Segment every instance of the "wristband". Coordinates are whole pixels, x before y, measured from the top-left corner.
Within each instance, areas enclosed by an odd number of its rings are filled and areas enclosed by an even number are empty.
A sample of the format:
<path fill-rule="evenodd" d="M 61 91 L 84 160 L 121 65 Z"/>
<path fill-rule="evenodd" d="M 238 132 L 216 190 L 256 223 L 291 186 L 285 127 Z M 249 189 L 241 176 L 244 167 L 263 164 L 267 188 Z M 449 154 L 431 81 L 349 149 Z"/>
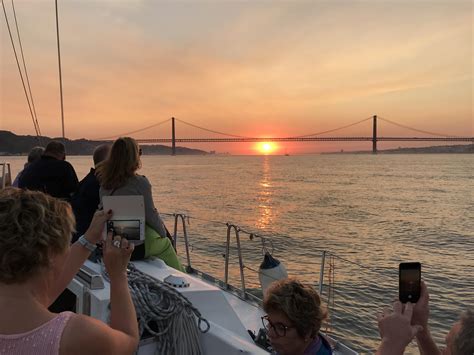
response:
<path fill-rule="evenodd" d="M 92 252 L 97 248 L 97 245 L 90 242 L 85 238 L 85 235 L 82 235 L 78 240 L 79 244 L 86 248 L 87 249 Z"/>

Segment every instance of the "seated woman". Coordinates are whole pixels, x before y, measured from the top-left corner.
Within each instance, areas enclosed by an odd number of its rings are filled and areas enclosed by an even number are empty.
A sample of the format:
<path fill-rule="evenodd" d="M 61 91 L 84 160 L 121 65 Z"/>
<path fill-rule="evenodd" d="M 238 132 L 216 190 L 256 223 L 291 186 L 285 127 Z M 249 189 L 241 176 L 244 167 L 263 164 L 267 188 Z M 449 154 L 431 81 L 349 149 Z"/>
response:
<path fill-rule="evenodd" d="M 331 347 L 327 341 L 319 332 L 322 322 L 326 316 L 326 312 L 322 309 L 319 294 L 311 287 L 303 284 L 296 280 L 288 279 L 284 279 L 271 284 L 264 296 L 263 308 L 267 314 L 262 320 L 272 347 L 278 355 L 325 355 L 332 354 Z"/>
<path fill-rule="evenodd" d="M 126 240 L 109 235 L 104 247 L 104 262 L 110 277 L 111 287 L 111 303 L 110 326 L 90 317 L 69 312 L 64 312 L 57 314 L 49 312 L 48 307 L 66 287 L 102 236 L 102 230 L 105 222 L 113 213 L 98 212 L 94 217 L 88 230 L 77 242 L 70 246 L 70 241 L 74 226 L 74 218 L 69 204 L 40 192 L 23 190 L 15 188 L 8 188 L 0 192 L 0 354 L 50 354 L 54 355 L 87 354 L 133 354 L 136 350 L 139 338 L 135 311 L 128 288 L 126 268 L 133 249 Z"/>
<path fill-rule="evenodd" d="M 135 140 L 129 137 L 123 137 L 117 139 L 112 145 L 109 156 L 97 169 L 97 175 L 100 185 L 100 197 L 114 195 L 140 195 L 144 196 L 146 229 L 145 234 L 145 243 L 140 245 L 136 245 L 135 252 L 131 259 L 139 259 L 144 257 L 155 256 L 159 257 L 168 265 L 179 270 L 183 270 L 172 244 L 166 236 L 166 228 L 154 204 L 152 193 L 151 184 L 145 176 L 139 175 L 135 172 L 141 167 L 140 154 L 140 150 Z"/>

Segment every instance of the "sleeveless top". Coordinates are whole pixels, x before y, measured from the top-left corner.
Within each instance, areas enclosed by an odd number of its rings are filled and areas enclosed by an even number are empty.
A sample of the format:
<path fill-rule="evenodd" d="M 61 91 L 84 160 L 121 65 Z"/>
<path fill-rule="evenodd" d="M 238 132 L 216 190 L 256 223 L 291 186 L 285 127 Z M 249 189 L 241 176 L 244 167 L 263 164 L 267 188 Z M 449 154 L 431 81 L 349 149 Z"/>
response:
<path fill-rule="evenodd" d="M 60 343 L 63 331 L 69 320 L 74 313 L 72 312 L 62 312 L 52 319 L 40 326 L 30 331 L 24 333 L 7 335 L 0 334 L 0 354 L 19 355 L 43 354 L 54 355 L 58 355 L 59 351 Z"/>

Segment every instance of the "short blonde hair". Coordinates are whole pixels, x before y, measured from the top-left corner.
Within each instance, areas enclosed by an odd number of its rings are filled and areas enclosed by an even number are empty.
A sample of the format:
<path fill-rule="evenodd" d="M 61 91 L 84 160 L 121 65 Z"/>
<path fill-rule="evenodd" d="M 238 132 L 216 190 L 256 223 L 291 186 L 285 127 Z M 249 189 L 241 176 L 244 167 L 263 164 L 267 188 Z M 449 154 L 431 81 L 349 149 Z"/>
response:
<path fill-rule="evenodd" d="M 75 227 L 75 222 L 70 205 L 66 202 L 52 197 L 41 192 L 24 190 L 11 187 L 0 191 L 0 282 L 7 284 L 21 283 L 36 275 L 42 268 L 48 268 L 50 264 L 50 256 L 59 254 L 65 251 L 69 245 L 72 233 Z"/>
<path fill-rule="evenodd" d="M 264 298 L 263 307 L 266 312 L 276 311 L 284 313 L 292 323 L 300 336 L 304 338 L 309 335 L 312 338 L 317 335 L 321 327 L 323 321 L 327 315 L 326 310 L 321 307 L 321 303 L 320 296 L 314 288 L 308 285 L 303 284 L 297 280 L 293 279 L 285 279 L 273 282 L 267 290 Z"/>
<path fill-rule="evenodd" d="M 124 185 L 129 178 L 135 175 L 135 173 L 141 166 L 138 143 L 133 138 L 127 137 L 121 137 L 114 142 L 111 148 L 108 158 L 99 165 L 96 170 L 96 174 L 102 187 L 106 189 L 115 189 Z"/>

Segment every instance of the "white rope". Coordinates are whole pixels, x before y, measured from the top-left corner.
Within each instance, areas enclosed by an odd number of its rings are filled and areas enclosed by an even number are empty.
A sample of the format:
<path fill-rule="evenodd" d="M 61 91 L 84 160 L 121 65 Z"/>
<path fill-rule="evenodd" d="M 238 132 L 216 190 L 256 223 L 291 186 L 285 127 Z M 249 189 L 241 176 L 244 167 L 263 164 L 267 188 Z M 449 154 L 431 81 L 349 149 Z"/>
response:
<path fill-rule="evenodd" d="M 209 322 L 203 318 L 199 310 L 193 306 L 189 300 L 171 286 L 142 272 L 130 263 L 127 270 L 129 287 L 134 305 L 137 313 L 140 337 L 146 332 L 155 337 L 157 345 L 155 354 L 186 355 L 199 355 L 203 353 L 199 338 L 199 332 L 206 333 L 210 327 Z M 107 280 L 109 279 L 102 262 L 102 275 Z M 205 327 L 201 328 L 203 322 Z"/>

